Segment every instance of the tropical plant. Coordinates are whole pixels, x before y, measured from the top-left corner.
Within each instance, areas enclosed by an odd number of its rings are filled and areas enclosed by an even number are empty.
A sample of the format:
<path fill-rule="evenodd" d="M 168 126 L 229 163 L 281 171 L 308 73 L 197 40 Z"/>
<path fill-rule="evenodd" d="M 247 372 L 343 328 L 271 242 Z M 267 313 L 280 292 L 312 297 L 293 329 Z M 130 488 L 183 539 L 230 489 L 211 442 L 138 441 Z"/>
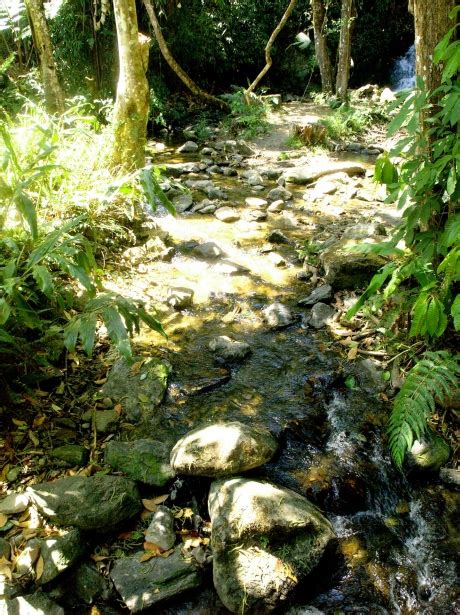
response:
<path fill-rule="evenodd" d="M 346 314 L 350 318 L 370 299 L 380 293 L 385 301 L 396 295 L 403 296 L 410 323 L 408 335 L 412 337 L 424 337 L 427 345 L 442 337 L 450 329 L 460 330 L 460 205 L 460 142 L 458 138 L 460 123 L 460 43 L 453 40 L 458 24 L 445 35 L 436 48 L 434 62 L 443 64 L 442 85 L 432 92 L 426 90 L 423 81 L 419 79 L 415 91 L 403 95 L 403 104 L 389 126 L 391 136 L 404 127 L 407 133 L 390 153 L 382 156 L 376 164 L 375 179 L 388 187 L 388 202 L 395 202 L 403 212 L 402 221 L 389 241 L 374 245 L 367 244 L 356 247 L 361 251 L 393 256 L 393 260 L 385 265 L 372 279 L 367 289 L 355 305 Z M 401 465 L 404 455 L 414 436 L 419 437 L 427 427 L 427 415 L 434 410 L 434 397 L 448 395 L 453 386 L 453 379 L 448 375 L 456 373 L 454 365 L 458 358 L 439 353 L 436 357 L 428 354 L 412 368 L 395 403 L 390 421 L 390 449 L 397 465 Z M 460 10 L 458 6 L 451 15 L 456 16 Z M 427 369 L 433 369 L 431 378 Z"/>

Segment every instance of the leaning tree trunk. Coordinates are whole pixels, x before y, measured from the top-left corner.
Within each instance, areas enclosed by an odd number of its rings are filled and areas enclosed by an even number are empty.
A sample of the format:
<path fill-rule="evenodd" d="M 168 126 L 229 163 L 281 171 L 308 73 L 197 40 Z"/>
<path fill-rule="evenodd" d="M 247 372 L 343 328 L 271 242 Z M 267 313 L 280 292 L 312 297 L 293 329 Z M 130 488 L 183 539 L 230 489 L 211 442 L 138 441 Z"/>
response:
<path fill-rule="evenodd" d="M 161 52 L 165 60 L 173 71 L 192 93 L 198 98 L 225 111 L 229 111 L 230 107 L 226 102 L 202 90 L 187 74 L 177 62 L 172 55 L 163 36 L 160 25 L 151 0 L 143 0 L 143 2 L 148 14 Z"/>
<path fill-rule="evenodd" d="M 271 50 L 278 35 L 285 25 L 293 11 L 297 3 L 297 0 L 290 0 L 290 2 L 280 21 L 271 35 L 265 47 L 265 59 L 266 63 L 264 67 L 255 79 L 245 91 L 246 102 L 249 103 L 251 94 L 268 71 L 272 65 Z"/>
<path fill-rule="evenodd" d="M 43 0 L 26 0 L 26 6 L 33 35 L 33 41 L 40 63 L 41 74 L 44 91 L 46 107 L 50 113 L 60 112 L 64 112 L 64 96 L 58 78 L 56 66 L 53 55 L 53 49 L 48 27 L 44 11 Z"/>
<path fill-rule="evenodd" d="M 145 163 L 145 150 L 147 126 L 149 107 L 149 89 L 146 74 L 150 39 L 138 32 L 135 0 L 114 0 L 114 11 L 117 35 L 119 62 L 119 74 L 113 122 L 113 138 L 109 159 L 110 166 L 119 167 L 126 171 L 142 167 Z"/>
<path fill-rule="evenodd" d="M 312 0 L 313 24 L 314 32 L 315 52 L 320 72 L 323 91 L 327 93 L 333 93 L 334 89 L 332 66 L 326 40 L 325 33 L 326 11 L 323 0 Z"/>
<path fill-rule="evenodd" d="M 338 54 L 338 60 L 336 80 L 336 92 L 341 101 L 346 98 L 348 86 L 349 78 L 351 55 L 351 35 L 353 23 L 353 0 L 342 0 L 341 13 L 341 24 Z"/>

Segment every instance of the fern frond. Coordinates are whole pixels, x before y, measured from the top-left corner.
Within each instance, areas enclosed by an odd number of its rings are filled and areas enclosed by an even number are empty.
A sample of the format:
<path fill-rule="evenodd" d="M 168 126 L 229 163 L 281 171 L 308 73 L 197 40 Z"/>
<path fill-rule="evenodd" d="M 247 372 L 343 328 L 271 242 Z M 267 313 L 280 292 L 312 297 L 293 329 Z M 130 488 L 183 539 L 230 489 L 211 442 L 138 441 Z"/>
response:
<path fill-rule="evenodd" d="M 427 419 L 435 411 L 435 399 L 441 403 L 456 392 L 459 386 L 460 366 L 460 355 L 452 356 L 446 350 L 437 352 L 426 352 L 421 360 L 410 371 L 401 389 L 395 399 L 388 426 L 389 446 L 392 457 L 396 466 L 401 469 L 407 450 L 411 448 L 414 440 L 419 439 L 427 430 Z"/>

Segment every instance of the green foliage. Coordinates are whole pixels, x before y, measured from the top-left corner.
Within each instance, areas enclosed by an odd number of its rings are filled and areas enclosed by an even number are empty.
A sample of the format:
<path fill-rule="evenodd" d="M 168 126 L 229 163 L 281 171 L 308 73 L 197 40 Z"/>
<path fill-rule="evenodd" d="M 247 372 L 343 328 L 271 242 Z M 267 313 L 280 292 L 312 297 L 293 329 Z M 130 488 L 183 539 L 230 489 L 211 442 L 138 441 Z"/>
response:
<path fill-rule="evenodd" d="M 421 360 L 416 363 L 407 376 L 401 389 L 395 399 L 393 408 L 388 427 L 389 445 L 393 459 L 397 467 L 401 468 L 407 451 L 411 448 L 414 440 L 419 439 L 428 431 L 427 419 L 434 413 L 436 402 L 442 403 L 457 392 L 460 375 L 460 354 L 452 357 L 446 350 L 436 352 L 426 352 Z"/>
<path fill-rule="evenodd" d="M 360 135 L 366 131 L 370 126 L 378 122 L 382 122 L 384 118 L 381 111 L 377 111 L 371 107 L 362 107 L 358 108 L 352 107 L 347 104 L 341 104 L 334 112 L 319 122 L 327 128 L 328 135 L 331 139 L 338 140 L 343 140 L 351 137 Z"/>
<path fill-rule="evenodd" d="M 243 138 L 249 139 L 258 136 L 267 132 L 269 124 L 266 119 L 267 110 L 263 102 L 254 95 L 248 105 L 245 99 L 244 90 L 240 90 L 235 93 L 226 96 L 231 108 L 231 113 L 226 122 L 227 128 L 231 131 Z"/>

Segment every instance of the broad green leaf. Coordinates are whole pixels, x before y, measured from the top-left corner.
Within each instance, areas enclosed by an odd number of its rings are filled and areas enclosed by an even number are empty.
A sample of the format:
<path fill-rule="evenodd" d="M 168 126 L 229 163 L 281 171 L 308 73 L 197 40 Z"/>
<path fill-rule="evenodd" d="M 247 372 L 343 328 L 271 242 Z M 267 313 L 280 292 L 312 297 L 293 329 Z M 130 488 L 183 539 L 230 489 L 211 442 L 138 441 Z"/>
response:
<path fill-rule="evenodd" d="M 451 314 L 453 319 L 454 325 L 454 327 L 456 331 L 460 330 L 460 294 L 457 294 L 453 303 L 451 307 Z"/>
<path fill-rule="evenodd" d="M 57 229 L 47 234 L 35 250 L 32 251 L 28 259 L 29 267 L 39 263 L 44 257 L 48 255 L 64 235 L 78 226 L 87 218 L 84 214 L 63 224 Z"/>
<path fill-rule="evenodd" d="M 64 344 L 68 351 L 72 353 L 75 349 L 76 345 L 81 324 L 80 317 L 74 317 L 64 328 Z"/>
<path fill-rule="evenodd" d="M 16 191 L 14 195 L 14 202 L 23 219 L 24 219 L 28 226 L 32 235 L 33 239 L 37 239 L 38 235 L 37 221 L 36 210 L 34 205 L 32 201 L 27 194 L 21 191 Z"/>
<path fill-rule="evenodd" d="M 4 298 L 0 298 L 0 325 L 4 325 L 7 321 L 11 313 L 11 308 L 10 306 Z"/>
<path fill-rule="evenodd" d="M 42 265 L 34 265 L 32 268 L 32 274 L 38 285 L 41 291 L 47 296 L 51 296 L 52 292 L 54 288 L 53 278 L 48 268 Z"/>
<path fill-rule="evenodd" d="M 455 191 L 456 186 L 457 182 L 457 176 L 455 164 L 454 163 L 450 169 L 449 174 L 447 179 L 446 190 L 448 195 L 451 196 Z"/>
<path fill-rule="evenodd" d="M 169 213 L 176 216 L 176 211 L 174 206 L 161 188 L 157 179 L 150 169 L 144 168 L 139 173 L 139 180 L 144 192 L 145 197 L 152 208 L 156 210 L 156 199 L 158 199 Z"/>
<path fill-rule="evenodd" d="M 383 285 L 386 280 L 392 273 L 396 267 L 396 264 L 392 263 L 388 263 L 381 271 L 373 276 L 367 288 L 358 300 L 346 313 L 345 318 L 350 319 L 358 312 L 365 303 L 367 299 L 376 293 L 379 288 Z"/>
<path fill-rule="evenodd" d="M 428 305 L 426 316 L 426 329 L 427 333 L 431 336 L 435 336 L 437 330 L 439 325 L 440 312 L 438 300 L 434 297 L 432 297 Z"/>
<path fill-rule="evenodd" d="M 89 358 L 92 354 L 92 350 L 93 352 L 95 338 L 97 322 L 97 316 L 94 312 L 89 314 L 83 314 L 80 319 L 79 335 L 82 345 L 84 351 Z"/>
<path fill-rule="evenodd" d="M 107 332 L 110 338 L 114 343 L 120 354 L 126 358 L 131 358 L 132 354 L 131 346 L 127 330 L 119 313 L 113 306 L 106 306 L 101 311 L 102 318 L 107 329 Z"/>
<path fill-rule="evenodd" d="M 420 293 L 420 294 L 412 309 L 412 321 L 409 336 L 412 337 L 422 334 L 425 328 L 426 322 L 426 318 L 428 306 L 428 297 L 427 293 Z"/>

